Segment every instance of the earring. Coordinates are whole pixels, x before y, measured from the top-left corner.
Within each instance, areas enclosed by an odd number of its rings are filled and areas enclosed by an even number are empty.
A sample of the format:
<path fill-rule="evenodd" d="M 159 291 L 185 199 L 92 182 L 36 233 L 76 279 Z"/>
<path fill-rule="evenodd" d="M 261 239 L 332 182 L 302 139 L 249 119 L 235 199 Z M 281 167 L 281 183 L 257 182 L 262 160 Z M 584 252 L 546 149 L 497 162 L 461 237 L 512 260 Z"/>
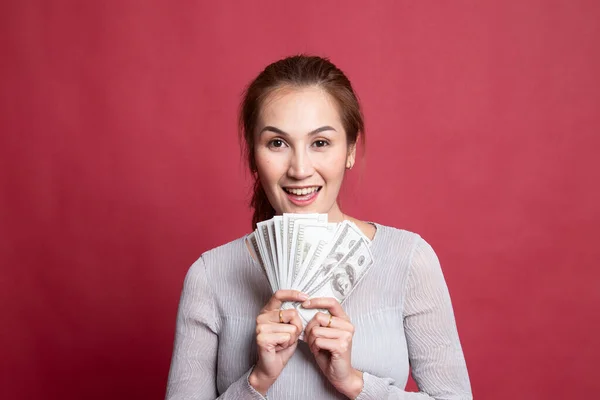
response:
<path fill-rule="evenodd" d="M 346 166 L 346 169 L 351 170 L 353 168 L 353 164 L 348 164 L 350 165 Z"/>

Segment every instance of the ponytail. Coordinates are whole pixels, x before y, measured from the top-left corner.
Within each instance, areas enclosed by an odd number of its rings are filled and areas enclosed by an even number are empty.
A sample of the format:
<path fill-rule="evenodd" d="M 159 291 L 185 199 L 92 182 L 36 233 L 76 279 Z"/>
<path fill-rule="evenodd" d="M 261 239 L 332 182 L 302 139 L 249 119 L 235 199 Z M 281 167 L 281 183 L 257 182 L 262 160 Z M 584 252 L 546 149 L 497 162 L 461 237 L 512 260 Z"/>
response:
<path fill-rule="evenodd" d="M 257 223 L 266 220 L 273 218 L 275 216 L 276 212 L 270 203 L 262 186 L 257 176 L 255 179 L 253 186 L 253 193 L 250 205 L 254 210 L 252 221 L 252 228 L 256 230 Z"/>

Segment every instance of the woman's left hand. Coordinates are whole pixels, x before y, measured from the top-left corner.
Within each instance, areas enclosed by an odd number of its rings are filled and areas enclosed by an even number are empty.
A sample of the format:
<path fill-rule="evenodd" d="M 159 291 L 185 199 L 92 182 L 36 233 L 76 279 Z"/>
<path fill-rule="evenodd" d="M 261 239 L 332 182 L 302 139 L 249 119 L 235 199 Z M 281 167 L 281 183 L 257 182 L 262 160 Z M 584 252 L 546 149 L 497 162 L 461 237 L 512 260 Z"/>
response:
<path fill-rule="evenodd" d="M 306 326 L 304 339 L 315 357 L 316 361 L 323 373 L 338 391 L 352 399 L 356 398 L 363 389 L 363 378 L 362 373 L 352 367 L 351 362 L 352 341 L 355 328 L 337 300 L 333 298 L 315 298 L 303 302 L 302 307 L 309 309 L 327 309 L 331 315 L 318 312 Z"/>

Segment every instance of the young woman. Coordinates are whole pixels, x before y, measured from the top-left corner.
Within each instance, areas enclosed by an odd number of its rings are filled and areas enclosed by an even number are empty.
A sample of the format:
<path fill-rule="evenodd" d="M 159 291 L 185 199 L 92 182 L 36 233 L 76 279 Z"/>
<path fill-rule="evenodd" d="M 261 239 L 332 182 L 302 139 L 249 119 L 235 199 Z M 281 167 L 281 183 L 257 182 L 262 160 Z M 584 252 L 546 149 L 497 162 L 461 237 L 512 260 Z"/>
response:
<path fill-rule="evenodd" d="M 472 399 L 470 383 L 456 327 L 448 290 L 437 258 L 431 247 L 417 234 L 374 223 L 361 221 L 344 214 L 338 205 L 338 195 L 346 171 L 354 167 L 357 139 L 364 139 L 363 120 L 358 101 L 347 77 L 327 59 L 295 55 L 269 65 L 247 88 L 241 109 L 240 126 L 249 166 L 255 180 L 252 202 L 254 209 L 253 224 L 283 213 L 327 213 L 330 222 L 353 221 L 371 241 L 371 250 L 375 262 L 342 305 L 335 298 L 310 298 L 296 291 L 280 290 L 273 294 L 260 266 L 252 257 L 245 237 L 206 252 L 191 267 L 186 277 L 179 308 L 173 356 L 166 399 L 349 399 Z M 306 326 L 304 341 L 297 340 L 303 328 L 296 310 L 279 310 L 284 301 L 301 301 L 304 308 L 327 309 L 331 314 L 318 313 Z M 404 392 L 410 367 L 420 393 Z M 352 279 L 340 278 L 340 287 L 350 286 Z"/>

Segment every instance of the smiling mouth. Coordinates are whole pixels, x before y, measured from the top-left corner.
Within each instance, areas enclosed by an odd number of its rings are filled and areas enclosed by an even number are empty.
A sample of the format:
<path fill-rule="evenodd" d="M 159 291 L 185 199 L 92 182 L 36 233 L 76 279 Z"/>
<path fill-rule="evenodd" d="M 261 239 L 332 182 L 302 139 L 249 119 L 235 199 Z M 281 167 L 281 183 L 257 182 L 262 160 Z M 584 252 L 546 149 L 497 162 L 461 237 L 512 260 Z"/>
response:
<path fill-rule="evenodd" d="M 321 190 L 322 186 L 311 186 L 313 187 L 297 188 L 289 188 L 283 187 L 283 189 L 286 193 L 297 196 L 305 196 L 317 192 Z"/>

